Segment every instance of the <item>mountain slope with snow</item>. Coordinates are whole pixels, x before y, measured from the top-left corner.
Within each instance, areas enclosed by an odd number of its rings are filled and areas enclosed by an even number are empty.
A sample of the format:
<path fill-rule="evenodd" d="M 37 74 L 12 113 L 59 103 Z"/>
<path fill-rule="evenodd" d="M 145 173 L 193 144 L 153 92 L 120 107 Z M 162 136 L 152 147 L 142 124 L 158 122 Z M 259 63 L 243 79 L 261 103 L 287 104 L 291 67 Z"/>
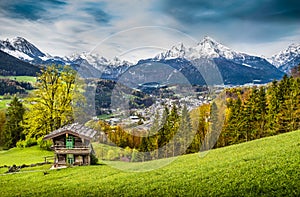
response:
<path fill-rule="evenodd" d="M 204 37 L 196 46 L 188 47 L 181 43 L 172 47 L 168 50 L 159 54 L 153 58 L 142 60 L 135 64 L 116 58 L 109 60 L 97 54 L 83 53 L 74 55 L 67 57 L 55 57 L 42 52 L 36 47 L 23 38 L 18 37 L 13 39 L 8 39 L 4 41 L 0 41 L 0 50 L 1 50 L 21 60 L 36 65 L 46 65 L 53 64 L 70 65 L 80 73 L 84 77 L 95 77 L 116 80 L 131 67 L 147 62 L 151 63 L 156 62 L 160 62 L 164 64 L 169 64 L 172 68 L 191 76 L 191 82 L 196 84 L 198 79 L 203 82 L 202 78 L 197 77 L 192 74 L 195 70 L 193 63 L 205 62 L 209 60 L 213 65 L 219 69 L 226 84 L 241 84 L 250 83 L 254 81 L 258 81 L 262 83 L 266 83 L 275 79 L 280 79 L 284 74 L 269 62 L 263 58 L 249 55 L 235 51 L 221 44 L 209 37 Z M 210 69 L 204 68 L 205 71 Z"/>
<path fill-rule="evenodd" d="M 35 46 L 29 42 L 25 39 L 20 37 L 15 37 L 17 38 L 8 39 L 0 41 L 0 50 L 16 58 L 25 62 L 30 63 L 34 65 L 48 65 L 55 64 L 66 65 L 70 65 L 80 73 L 84 77 L 101 77 L 102 75 L 107 78 L 111 78 L 115 79 L 130 66 L 132 65 L 130 62 L 124 61 L 116 57 L 111 60 L 109 60 L 96 54 L 85 53 L 77 54 L 73 54 L 72 56 L 66 57 L 51 56 L 42 52 Z"/>
<path fill-rule="evenodd" d="M 180 42 L 178 46 L 173 46 L 171 49 L 161 53 L 156 56 L 155 55 L 155 59 L 169 59 L 180 58 L 184 58 L 188 60 L 192 60 L 202 58 L 220 58 L 222 57 L 226 59 L 232 59 L 236 57 L 242 57 L 246 54 L 236 52 L 225 46 L 219 43 L 211 38 L 207 36 L 195 46 L 193 47 L 186 47 L 181 43 Z"/>
<path fill-rule="evenodd" d="M 291 44 L 288 48 L 271 57 L 269 60 L 271 63 L 284 72 L 288 73 L 292 68 L 300 63 L 300 44 Z"/>
<path fill-rule="evenodd" d="M 255 82 L 266 83 L 275 79 L 280 79 L 283 75 L 283 73 L 277 69 L 274 65 L 270 64 L 267 60 L 261 57 L 254 56 L 243 53 L 237 52 L 221 44 L 209 37 L 206 37 L 194 47 L 186 47 L 182 44 L 175 46 L 171 47 L 171 49 L 161 53 L 154 57 L 153 60 L 160 62 L 164 62 L 172 60 L 181 59 L 185 59 L 201 67 L 208 67 L 214 65 L 218 68 L 223 78 L 225 84 L 242 84 Z M 214 63 L 205 64 L 205 59 L 209 60 Z M 207 68 L 199 68 L 202 69 L 207 70 Z"/>
<path fill-rule="evenodd" d="M 25 39 L 21 37 L 15 37 L 17 38 L 9 39 L 2 41 L 0 39 L 0 50 L 1 50 L 21 60 L 27 61 L 31 61 L 38 58 L 42 58 L 46 56 L 43 52 L 42 52 L 35 46 L 29 42 Z"/>

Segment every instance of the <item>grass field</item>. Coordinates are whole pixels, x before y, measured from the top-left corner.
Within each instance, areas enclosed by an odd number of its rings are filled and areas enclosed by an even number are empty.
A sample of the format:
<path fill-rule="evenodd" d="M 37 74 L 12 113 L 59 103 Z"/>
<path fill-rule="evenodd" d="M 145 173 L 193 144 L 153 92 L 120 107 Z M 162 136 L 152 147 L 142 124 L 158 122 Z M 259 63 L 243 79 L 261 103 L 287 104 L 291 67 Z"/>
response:
<path fill-rule="evenodd" d="M 8 103 L 12 102 L 11 101 L 11 99 L 3 99 L 3 96 L 0 96 L 0 109 L 6 108 Z"/>
<path fill-rule="evenodd" d="M 31 164 L 45 161 L 43 157 L 48 156 L 53 156 L 53 152 L 44 150 L 42 150 L 37 146 L 33 146 L 35 147 L 25 148 L 13 148 L 6 151 L 0 151 L 0 166 L 7 165 L 11 165 L 15 164 L 18 165 L 27 164 Z"/>
<path fill-rule="evenodd" d="M 28 82 L 35 83 L 36 81 L 36 77 L 30 76 L 0 76 L 0 78 L 7 78 L 18 81 Z"/>
<path fill-rule="evenodd" d="M 1 76 L 0 74 L 0 78 L 7 78 L 18 81 L 29 82 L 33 84 L 36 82 L 36 77 L 30 76 Z M 11 99 L 3 99 L 3 96 L 0 96 L 0 109 L 8 108 L 7 107 L 6 105 L 11 102 Z M 29 92 L 31 91 L 26 91 Z"/>
<path fill-rule="evenodd" d="M 51 171 L 45 176 L 43 172 L 45 167 L 34 172 L 27 171 L 23 171 L 23 173 L 0 175 L 0 186 L 1 196 L 97 196 L 204 196 L 300 196 L 300 131 L 296 131 L 276 136 L 266 138 L 232 146 L 209 151 L 203 158 L 196 154 L 181 156 L 169 165 L 152 171 L 144 172 L 129 172 L 113 168 L 111 165 L 102 165 L 71 168 Z M 124 166 L 124 168 L 138 168 L 144 166 L 152 166 L 166 162 L 168 160 L 159 160 L 139 164 L 137 163 L 130 164 L 118 162 L 113 162 L 110 164 L 119 164 Z M 6 159 L 0 159 L 14 163 L 15 158 L 12 153 L 10 157 L 8 152 L 2 152 L 0 158 L 5 154 Z M 29 159 L 33 155 L 23 151 Z M 19 152 L 16 148 L 14 154 L 18 156 Z"/>

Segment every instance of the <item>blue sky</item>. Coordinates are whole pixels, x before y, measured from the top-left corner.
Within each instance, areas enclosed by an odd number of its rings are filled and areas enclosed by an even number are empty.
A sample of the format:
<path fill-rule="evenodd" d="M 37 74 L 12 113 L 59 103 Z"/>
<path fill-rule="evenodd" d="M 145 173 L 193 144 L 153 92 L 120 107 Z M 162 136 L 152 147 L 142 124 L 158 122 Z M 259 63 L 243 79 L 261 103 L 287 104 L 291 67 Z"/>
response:
<path fill-rule="evenodd" d="M 116 56 L 127 58 L 142 58 L 155 55 L 159 51 L 169 48 L 177 43 L 182 42 L 187 45 L 194 45 L 207 35 L 221 43 L 235 50 L 257 55 L 271 56 L 293 43 L 300 43 L 300 1 L 292 0 L 253 0 L 249 1 L 239 0 L 148 0 L 104 0 L 100 1 L 92 0 L 11 0 L 7 1 L 0 1 L 0 20 L 1 26 L 0 39 L 4 39 L 21 36 L 33 43 L 43 51 L 55 55 L 61 56 L 84 52 L 95 52 L 110 58 Z"/>

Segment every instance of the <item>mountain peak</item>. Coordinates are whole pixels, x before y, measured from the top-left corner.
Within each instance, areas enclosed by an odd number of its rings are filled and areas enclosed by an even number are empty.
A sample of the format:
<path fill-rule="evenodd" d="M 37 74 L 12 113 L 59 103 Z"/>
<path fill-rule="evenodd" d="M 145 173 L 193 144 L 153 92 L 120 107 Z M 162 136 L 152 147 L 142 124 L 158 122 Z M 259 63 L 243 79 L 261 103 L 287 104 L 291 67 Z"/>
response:
<path fill-rule="evenodd" d="M 202 43 L 217 43 L 220 44 L 212 38 L 208 36 L 204 36 L 204 38 L 199 42 Z"/>
<path fill-rule="evenodd" d="M 174 46 L 169 50 L 165 52 L 161 53 L 154 58 L 157 59 L 164 59 L 185 58 L 189 60 L 191 60 L 201 58 L 218 58 L 222 57 L 228 59 L 232 59 L 236 57 L 242 57 L 243 55 L 242 53 L 238 53 L 223 45 L 219 43 L 210 37 L 209 36 L 205 36 L 196 46 L 192 47 L 185 47 L 182 42 Z"/>
<path fill-rule="evenodd" d="M 5 52 L 19 59 L 27 60 L 31 60 L 37 58 L 45 57 L 46 55 L 42 52 L 36 47 L 24 38 L 22 37 L 14 37 L 16 38 L 8 39 L 5 41 L 0 41 L 0 49 Z"/>
<path fill-rule="evenodd" d="M 165 52 L 163 52 L 159 54 L 154 58 L 156 59 L 167 59 L 180 58 L 184 58 L 186 54 L 187 50 L 187 49 L 182 42 L 181 42 L 176 45 L 172 46 L 171 49 L 170 49 Z"/>
<path fill-rule="evenodd" d="M 12 43 L 19 43 L 17 42 L 22 43 L 29 43 L 25 38 L 17 36 L 18 37 L 10 38 L 12 39 L 8 39 L 6 40 Z"/>
<path fill-rule="evenodd" d="M 287 72 L 294 66 L 300 63 L 300 44 L 292 43 L 294 44 L 290 44 L 286 49 L 281 51 L 277 54 L 273 55 L 269 60 L 272 64 L 284 71 Z"/>

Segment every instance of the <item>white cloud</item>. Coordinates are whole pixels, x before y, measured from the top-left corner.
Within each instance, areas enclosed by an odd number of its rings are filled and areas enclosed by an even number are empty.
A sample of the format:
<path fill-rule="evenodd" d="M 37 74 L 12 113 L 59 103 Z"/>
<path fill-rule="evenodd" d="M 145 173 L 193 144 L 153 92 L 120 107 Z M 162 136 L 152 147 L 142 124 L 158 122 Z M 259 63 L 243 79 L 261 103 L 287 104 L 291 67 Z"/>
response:
<path fill-rule="evenodd" d="M 100 3 L 96 0 L 76 1 L 69 0 L 63 9 L 52 9 L 48 11 L 52 17 L 48 20 L 41 20 L 33 21 L 9 18 L 0 15 L 0 24 L 6 24 L 1 26 L 1 39 L 9 38 L 17 36 L 24 37 L 34 44 L 44 52 L 61 56 L 90 51 L 96 52 L 103 56 L 111 58 L 115 56 L 121 56 L 126 59 L 131 60 L 137 58 L 143 58 L 152 57 L 162 50 L 170 48 L 172 45 L 182 42 L 186 45 L 191 46 L 202 39 L 204 35 L 208 35 L 236 50 L 239 50 L 257 55 L 264 55 L 269 56 L 274 53 L 285 48 L 291 43 L 296 42 L 300 42 L 299 34 L 300 30 L 289 34 L 283 34 L 273 39 L 270 35 L 270 40 L 264 40 L 266 35 L 272 31 L 271 27 L 262 25 L 253 27 L 253 29 L 248 29 L 252 26 L 242 21 L 234 21 L 231 23 L 204 23 L 196 25 L 186 24 L 180 22 L 174 17 L 157 9 L 153 5 L 159 3 L 161 0 L 134 0 L 130 1 L 118 0 L 105 0 Z M 95 20 L 95 16 L 83 9 L 87 3 L 97 3 L 98 9 L 108 14 L 110 18 L 108 23 L 100 23 Z M 257 34 L 259 39 L 253 42 Z M 208 14 L 217 14 L 215 13 L 205 13 Z"/>

